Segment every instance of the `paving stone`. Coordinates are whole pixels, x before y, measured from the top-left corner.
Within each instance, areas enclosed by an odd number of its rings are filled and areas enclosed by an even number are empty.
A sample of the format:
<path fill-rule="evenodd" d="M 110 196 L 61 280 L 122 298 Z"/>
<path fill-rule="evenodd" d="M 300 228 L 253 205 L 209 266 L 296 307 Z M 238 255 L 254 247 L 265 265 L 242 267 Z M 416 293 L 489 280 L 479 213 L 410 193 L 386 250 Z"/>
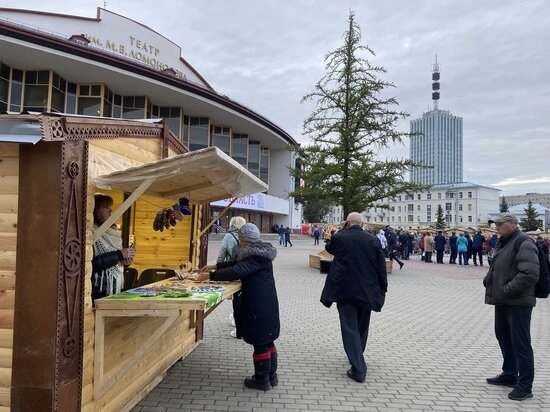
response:
<path fill-rule="evenodd" d="M 342 344 L 336 307 L 328 309 L 320 304 L 319 299 L 326 275 L 308 266 L 308 254 L 320 252 L 322 247 L 314 247 L 310 239 L 296 239 L 293 248 L 279 248 L 274 267 L 281 314 L 281 337 L 276 342 L 279 354 L 279 385 L 266 393 L 244 388 L 243 379 L 253 373 L 252 346 L 229 336 L 231 328 L 227 318 L 232 309 L 230 301 L 222 303 L 205 321 L 204 340 L 187 358 L 171 367 L 162 382 L 134 408 L 134 412 L 170 412 L 186 410 L 273 411 L 321 411 L 325 410 L 360 411 L 449 411 L 504 412 L 529 411 L 540 412 L 550 410 L 550 329 L 547 322 L 550 317 L 550 299 L 537 301 L 532 320 L 532 336 L 535 353 L 536 374 L 533 391 L 534 398 L 518 403 L 506 399 L 509 389 L 486 385 L 485 378 L 499 374 L 502 361 L 499 348 L 493 332 L 494 308 L 485 304 L 482 280 L 488 268 L 425 264 L 413 255 L 404 268 L 389 275 L 389 290 L 383 311 L 372 315 L 368 345 L 365 353 L 368 369 L 366 382 L 362 384 L 350 381 L 345 374 L 349 366 Z M 216 257 L 220 242 L 210 242 L 209 250 L 210 262 Z"/>

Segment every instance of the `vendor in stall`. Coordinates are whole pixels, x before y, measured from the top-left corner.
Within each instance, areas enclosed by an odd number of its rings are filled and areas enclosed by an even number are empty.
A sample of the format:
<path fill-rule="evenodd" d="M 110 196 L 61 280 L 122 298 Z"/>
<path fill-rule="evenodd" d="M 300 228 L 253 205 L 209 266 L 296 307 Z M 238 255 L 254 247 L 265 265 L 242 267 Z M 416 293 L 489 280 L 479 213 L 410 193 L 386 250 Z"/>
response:
<path fill-rule="evenodd" d="M 124 282 L 123 273 L 124 267 L 131 264 L 135 256 L 135 251 L 133 247 L 127 248 L 123 248 L 121 235 L 114 224 L 93 244 L 93 249 L 94 255 L 92 263 L 93 267 L 92 282 L 92 300 L 114 294 L 121 291 Z M 102 195 L 95 195 L 94 218 L 94 232 L 111 216 L 112 210 L 113 200 L 110 196 Z"/>
<path fill-rule="evenodd" d="M 251 223 L 245 223 L 239 231 L 240 250 L 236 259 L 231 261 L 223 262 L 203 267 L 199 276 L 199 281 L 211 280 L 218 281 L 230 281 L 240 279 L 242 283 L 241 305 L 238 314 L 237 326 L 244 341 L 254 346 L 253 362 L 255 372 L 253 376 L 244 380 L 244 385 L 249 388 L 267 391 L 278 384 L 277 369 L 277 352 L 274 342 L 279 336 L 280 328 L 278 301 L 273 272 L 272 262 L 275 258 L 277 253 L 275 248 L 271 244 L 260 241 L 260 232 L 257 226 Z"/>

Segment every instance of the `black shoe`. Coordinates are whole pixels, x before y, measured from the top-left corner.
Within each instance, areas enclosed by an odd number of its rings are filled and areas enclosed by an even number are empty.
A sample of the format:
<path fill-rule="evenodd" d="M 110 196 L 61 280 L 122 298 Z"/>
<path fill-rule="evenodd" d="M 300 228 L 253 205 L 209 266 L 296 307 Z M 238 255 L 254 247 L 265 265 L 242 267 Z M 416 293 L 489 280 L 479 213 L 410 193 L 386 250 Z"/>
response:
<path fill-rule="evenodd" d="M 474 266 L 478 266 L 478 264 L 474 262 Z"/>
<path fill-rule="evenodd" d="M 487 383 L 494 385 L 505 386 L 514 387 L 516 383 L 516 379 L 512 378 L 506 377 L 501 374 L 491 378 L 486 379 Z"/>
<path fill-rule="evenodd" d="M 400 268 L 401 270 L 404 265 L 403 263 L 400 263 Z"/>
<path fill-rule="evenodd" d="M 274 376 L 269 376 L 269 380 L 272 387 L 278 386 L 278 377 L 276 373 Z"/>
<path fill-rule="evenodd" d="M 268 378 L 266 376 L 266 379 L 261 381 L 257 380 L 255 376 L 251 376 L 253 377 L 247 378 L 244 381 L 244 385 L 249 388 L 254 389 L 266 391 L 267 391 L 273 388 Z"/>
<path fill-rule="evenodd" d="M 520 401 L 524 400 L 528 398 L 532 398 L 533 396 L 532 392 L 519 388 L 515 388 L 513 391 L 508 394 L 508 398 L 512 400 Z"/>
<path fill-rule="evenodd" d="M 357 382 L 362 383 L 365 381 L 365 378 L 362 378 L 362 379 L 356 376 L 352 373 L 351 369 L 346 372 L 346 373 L 349 378 L 352 379 Z"/>

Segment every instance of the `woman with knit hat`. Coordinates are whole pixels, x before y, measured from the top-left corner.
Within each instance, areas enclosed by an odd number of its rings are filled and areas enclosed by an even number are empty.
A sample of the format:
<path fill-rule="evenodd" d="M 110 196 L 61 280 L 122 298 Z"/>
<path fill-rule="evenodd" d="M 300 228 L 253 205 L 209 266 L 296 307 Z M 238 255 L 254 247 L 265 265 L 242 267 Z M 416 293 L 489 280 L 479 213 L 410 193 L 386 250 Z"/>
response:
<path fill-rule="evenodd" d="M 278 384 L 277 369 L 277 352 L 274 342 L 279 336 L 280 328 L 278 301 L 273 272 L 272 262 L 277 254 L 276 250 L 271 244 L 260 241 L 260 231 L 253 223 L 245 223 L 239 231 L 240 250 L 236 259 L 232 261 L 220 262 L 215 265 L 208 265 L 203 268 L 199 277 L 199 281 L 209 280 L 224 281 L 241 280 L 242 284 L 241 292 L 241 306 L 237 316 L 237 328 L 244 341 L 254 346 L 253 362 L 255 374 L 251 377 L 245 379 L 244 385 L 250 388 L 267 391 Z"/>

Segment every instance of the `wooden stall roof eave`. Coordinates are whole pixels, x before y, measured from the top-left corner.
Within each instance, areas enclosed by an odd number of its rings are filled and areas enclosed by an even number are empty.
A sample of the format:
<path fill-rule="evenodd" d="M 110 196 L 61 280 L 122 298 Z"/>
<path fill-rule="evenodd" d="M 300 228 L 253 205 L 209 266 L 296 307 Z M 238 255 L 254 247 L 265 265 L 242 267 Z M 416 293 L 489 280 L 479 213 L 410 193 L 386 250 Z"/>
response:
<path fill-rule="evenodd" d="M 93 179 L 97 188 L 111 190 L 120 190 L 126 192 L 133 192 L 149 180 L 150 184 L 142 194 L 146 195 L 177 200 L 183 196 L 196 203 L 202 204 L 224 199 L 238 197 L 267 190 L 267 185 L 215 146 L 163 159 L 121 171 L 114 172 L 108 175 L 99 176 Z"/>

